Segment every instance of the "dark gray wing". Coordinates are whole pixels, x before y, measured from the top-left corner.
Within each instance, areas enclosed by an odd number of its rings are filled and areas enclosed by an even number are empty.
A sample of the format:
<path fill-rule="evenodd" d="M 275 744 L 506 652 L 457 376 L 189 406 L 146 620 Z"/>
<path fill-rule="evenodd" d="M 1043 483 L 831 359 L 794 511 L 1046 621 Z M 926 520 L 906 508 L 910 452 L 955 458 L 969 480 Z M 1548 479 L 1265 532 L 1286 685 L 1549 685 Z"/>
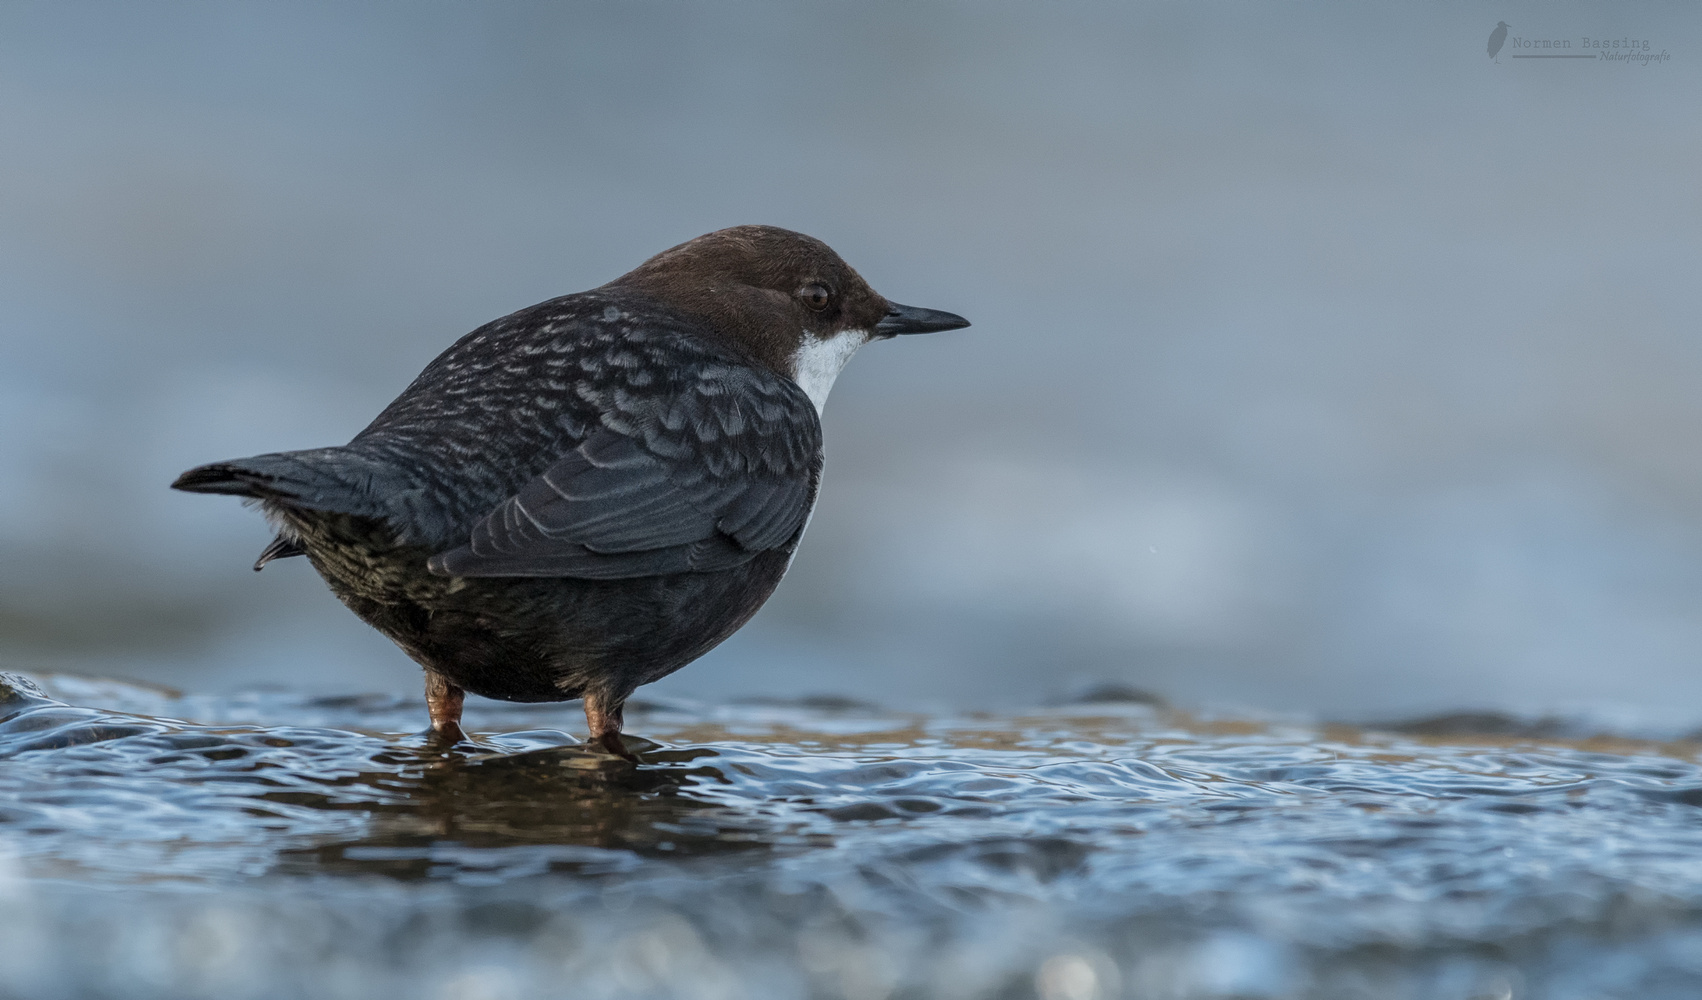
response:
<path fill-rule="evenodd" d="M 703 367 L 670 394 L 622 396 L 593 433 L 473 526 L 468 544 L 432 557 L 428 567 L 437 574 L 468 577 L 563 577 L 613 579 L 728 569 L 771 549 L 789 551 L 795 546 L 814 500 L 821 460 L 820 419 L 800 389 L 783 379 L 752 368 L 715 363 Z"/>

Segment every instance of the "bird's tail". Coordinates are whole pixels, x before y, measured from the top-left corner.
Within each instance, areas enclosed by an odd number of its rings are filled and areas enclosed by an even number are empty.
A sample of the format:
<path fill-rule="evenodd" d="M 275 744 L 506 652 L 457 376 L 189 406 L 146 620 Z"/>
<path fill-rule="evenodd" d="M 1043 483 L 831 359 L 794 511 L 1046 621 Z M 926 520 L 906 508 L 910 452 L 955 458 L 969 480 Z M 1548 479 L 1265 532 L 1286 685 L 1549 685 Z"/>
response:
<path fill-rule="evenodd" d="M 373 471 L 371 464 L 345 448 L 326 448 L 264 455 L 200 466 L 184 473 L 171 484 L 173 489 L 196 493 L 231 495 L 305 509 L 365 513 L 371 502 Z"/>
<path fill-rule="evenodd" d="M 384 523 L 402 543 L 437 546 L 457 535 L 457 518 L 427 491 L 425 487 L 393 453 L 355 447 L 334 447 L 269 454 L 201 466 L 185 472 L 171 485 L 175 489 L 196 493 L 233 495 L 256 501 L 274 521 L 290 512 L 321 512 L 350 515 Z"/>

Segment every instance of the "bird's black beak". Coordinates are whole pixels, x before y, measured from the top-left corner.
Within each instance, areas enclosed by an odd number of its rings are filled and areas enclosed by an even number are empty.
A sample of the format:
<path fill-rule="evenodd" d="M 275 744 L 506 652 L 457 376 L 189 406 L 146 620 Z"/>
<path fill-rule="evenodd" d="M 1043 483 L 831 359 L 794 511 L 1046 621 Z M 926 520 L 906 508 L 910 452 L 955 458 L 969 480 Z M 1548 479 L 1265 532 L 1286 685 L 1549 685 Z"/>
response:
<path fill-rule="evenodd" d="M 884 317 L 876 324 L 875 331 L 878 336 L 887 337 L 904 334 L 917 334 L 958 329 L 970 326 L 969 321 L 955 314 L 942 311 L 889 303 L 889 308 Z"/>

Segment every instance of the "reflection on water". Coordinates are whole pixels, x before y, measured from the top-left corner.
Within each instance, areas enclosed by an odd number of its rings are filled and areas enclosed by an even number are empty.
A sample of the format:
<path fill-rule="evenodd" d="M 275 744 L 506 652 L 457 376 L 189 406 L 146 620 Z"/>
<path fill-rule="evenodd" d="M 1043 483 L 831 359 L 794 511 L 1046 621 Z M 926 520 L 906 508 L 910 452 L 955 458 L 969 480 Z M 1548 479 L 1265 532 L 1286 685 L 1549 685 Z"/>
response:
<path fill-rule="evenodd" d="M 52 677 L 37 688 L 11 677 L 0 694 L 0 996 L 847 997 L 1693 997 L 1702 992 L 1702 769 L 1695 744 L 1376 733 L 1189 718 L 1144 705 L 1097 704 L 1016 716 L 929 718 L 848 705 L 651 706 L 633 715 L 641 766 L 588 752 L 555 728 L 571 709 L 483 705 L 468 721 L 493 735 L 449 750 L 408 735 L 417 707 L 396 698 L 313 700 L 276 692 L 215 699 Z"/>

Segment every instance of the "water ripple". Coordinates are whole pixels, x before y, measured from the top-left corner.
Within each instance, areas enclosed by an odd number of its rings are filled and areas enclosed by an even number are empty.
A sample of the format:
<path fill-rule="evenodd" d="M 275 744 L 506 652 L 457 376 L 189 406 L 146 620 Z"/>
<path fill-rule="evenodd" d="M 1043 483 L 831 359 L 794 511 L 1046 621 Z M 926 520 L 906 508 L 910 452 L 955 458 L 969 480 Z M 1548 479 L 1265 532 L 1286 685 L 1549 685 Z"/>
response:
<path fill-rule="evenodd" d="M 555 727 L 572 717 L 559 708 L 480 706 L 468 720 L 490 734 L 450 749 L 404 733 L 414 706 L 387 698 L 316 700 L 274 692 L 219 700 L 53 677 L 44 689 L 5 675 L 0 695 L 0 996 L 801 996 L 1292 997 L 1377 995 L 1700 996 L 1702 985 L 1702 771 L 1694 744 L 1448 738 L 1203 720 L 1141 707 L 963 719 L 897 715 L 859 706 L 651 706 L 633 714 L 641 766 L 592 753 Z"/>

